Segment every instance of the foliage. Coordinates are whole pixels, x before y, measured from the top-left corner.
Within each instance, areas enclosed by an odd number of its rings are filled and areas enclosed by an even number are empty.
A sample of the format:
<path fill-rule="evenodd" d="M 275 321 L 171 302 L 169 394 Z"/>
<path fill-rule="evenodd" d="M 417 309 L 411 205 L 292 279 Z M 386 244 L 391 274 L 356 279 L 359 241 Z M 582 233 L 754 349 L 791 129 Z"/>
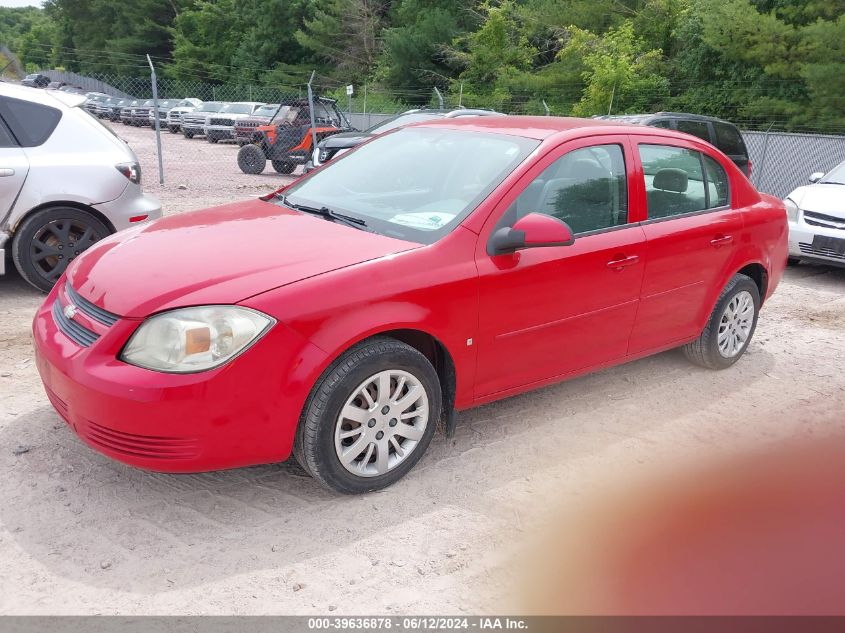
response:
<path fill-rule="evenodd" d="M 368 107 L 397 111 L 413 105 L 436 104 L 432 88 L 443 90 L 448 104 L 495 108 L 507 112 L 591 115 L 669 109 L 721 116 L 745 125 L 845 131 L 845 0 L 500 0 L 134 0 L 128 4 L 104 0 L 47 0 L 44 10 L 0 8 L 0 42 L 8 45 L 30 70 L 63 66 L 72 71 L 136 77 L 147 73 L 144 55 L 151 54 L 167 80 L 301 89 L 313 69 L 318 73 L 318 89 L 337 94 L 345 108 L 344 84 L 356 84 L 355 108 L 363 107 L 363 85 L 368 85 Z"/>

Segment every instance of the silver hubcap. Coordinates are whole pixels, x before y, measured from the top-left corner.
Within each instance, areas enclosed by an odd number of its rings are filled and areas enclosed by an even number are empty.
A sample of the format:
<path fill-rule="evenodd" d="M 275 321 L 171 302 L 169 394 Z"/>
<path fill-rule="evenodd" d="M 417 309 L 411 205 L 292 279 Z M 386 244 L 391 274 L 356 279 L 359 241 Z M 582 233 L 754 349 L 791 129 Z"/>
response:
<path fill-rule="evenodd" d="M 720 320 L 717 341 L 720 354 L 726 358 L 732 358 L 738 355 L 743 349 L 750 336 L 754 317 L 754 302 L 751 294 L 747 291 L 742 291 L 733 297 L 726 307 Z"/>
<path fill-rule="evenodd" d="M 349 398 L 342 409 L 335 426 L 335 446 L 337 455 L 346 470 L 358 476 L 371 477 L 384 474 L 397 467 L 415 450 L 423 436 L 429 419 L 429 405 L 427 393 L 419 380 L 410 373 L 399 370 L 386 370 L 372 376 L 359 385 Z"/>

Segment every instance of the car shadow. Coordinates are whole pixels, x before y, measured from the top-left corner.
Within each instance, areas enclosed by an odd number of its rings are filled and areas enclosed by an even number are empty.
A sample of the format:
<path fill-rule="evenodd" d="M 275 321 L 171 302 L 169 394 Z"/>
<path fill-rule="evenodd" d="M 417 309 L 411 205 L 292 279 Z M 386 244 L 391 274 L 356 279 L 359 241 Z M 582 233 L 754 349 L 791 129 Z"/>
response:
<path fill-rule="evenodd" d="M 729 371 L 713 372 L 693 367 L 677 352 L 669 352 L 460 413 L 455 437 L 448 439 L 439 431 L 425 457 L 406 478 L 383 492 L 344 497 L 321 488 L 294 462 L 195 475 L 169 475 L 141 471 L 110 460 L 85 446 L 48 405 L 10 419 L 0 430 L 0 446 L 12 447 L 25 443 L 31 450 L 15 456 L 9 449 L 0 456 L 4 479 L 0 518 L 14 544 L 53 574 L 88 585 L 147 594 L 159 593 L 246 573 L 276 569 L 320 557 L 390 532 L 433 524 L 435 514 L 449 525 L 478 520 L 494 521 L 505 513 L 518 513 L 525 499 L 501 492 L 508 487 L 606 450 L 611 445 L 632 440 L 649 443 L 648 436 L 691 416 L 706 429 L 708 415 L 764 377 L 774 364 L 774 357 L 760 345 L 751 344 L 748 355 Z M 372 547 L 361 554 L 361 565 L 379 564 Z"/>
<path fill-rule="evenodd" d="M 836 267 L 802 261 L 797 264 L 789 265 L 784 273 L 784 280 L 801 287 L 819 290 L 829 290 L 833 292 L 842 292 L 845 281 L 845 267 Z"/>

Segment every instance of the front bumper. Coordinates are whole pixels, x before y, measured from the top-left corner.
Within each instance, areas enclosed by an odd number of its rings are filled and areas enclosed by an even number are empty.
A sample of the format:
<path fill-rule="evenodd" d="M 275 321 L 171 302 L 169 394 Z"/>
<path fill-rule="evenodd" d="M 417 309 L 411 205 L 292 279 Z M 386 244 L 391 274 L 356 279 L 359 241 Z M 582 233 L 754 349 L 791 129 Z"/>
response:
<path fill-rule="evenodd" d="M 160 373 L 139 368 L 117 360 L 120 351 L 141 320 L 119 318 L 109 327 L 89 318 L 85 300 L 72 299 L 80 304 L 72 324 L 94 332 L 98 338 L 87 346 L 69 338 L 67 324 L 61 325 L 53 307 L 57 301 L 58 315 L 71 300 L 62 278 L 34 317 L 33 330 L 37 367 L 49 399 L 56 411 L 89 446 L 111 458 L 141 468 L 162 472 L 198 472 L 282 461 L 289 457 L 300 411 L 308 390 L 294 383 L 296 371 L 285 371 L 305 363 L 323 362 L 324 354 L 279 323 L 258 342 L 227 365 L 211 371 L 182 375 Z"/>
<path fill-rule="evenodd" d="M 845 246 L 845 229 L 840 229 L 809 225 L 804 221 L 803 210 L 799 215 L 797 222 L 789 222 L 789 256 L 815 262 L 838 266 L 845 266 L 845 252 L 840 252 L 827 245 L 820 244 L 821 240 L 816 241 L 816 237 L 842 241 Z"/>
<path fill-rule="evenodd" d="M 233 126 L 208 125 L 203 127 L 204 134 L 207 136 L 212 136 L 221 139 L 233 139 L 235 135 Z"/>

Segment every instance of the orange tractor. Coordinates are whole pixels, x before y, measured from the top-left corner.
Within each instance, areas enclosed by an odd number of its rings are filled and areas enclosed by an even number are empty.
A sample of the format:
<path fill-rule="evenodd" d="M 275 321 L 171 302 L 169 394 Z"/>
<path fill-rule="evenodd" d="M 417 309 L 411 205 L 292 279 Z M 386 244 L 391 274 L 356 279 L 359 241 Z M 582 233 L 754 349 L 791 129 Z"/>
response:
<path fill-rule="evenodd" d="M 263 172 L 269 159 L 276 173 L 285 174 L 293 173 L 297 165 L 304 165 L 313 153 L 313 135 L 318 142 L 331 135 L 352 130 L 347 120 L 336 106 L 336 100 L 324 97 L 316 97 L 314 101 L 314 134 L 312 132 L 312 117 L 307 99 L 299 99 L 282 105 L 268 124 L 258 126 L 254 129 L 250 141 L 239 150 L 237 160 L 239 168 L 246 174 L 259 174 Z"/>

